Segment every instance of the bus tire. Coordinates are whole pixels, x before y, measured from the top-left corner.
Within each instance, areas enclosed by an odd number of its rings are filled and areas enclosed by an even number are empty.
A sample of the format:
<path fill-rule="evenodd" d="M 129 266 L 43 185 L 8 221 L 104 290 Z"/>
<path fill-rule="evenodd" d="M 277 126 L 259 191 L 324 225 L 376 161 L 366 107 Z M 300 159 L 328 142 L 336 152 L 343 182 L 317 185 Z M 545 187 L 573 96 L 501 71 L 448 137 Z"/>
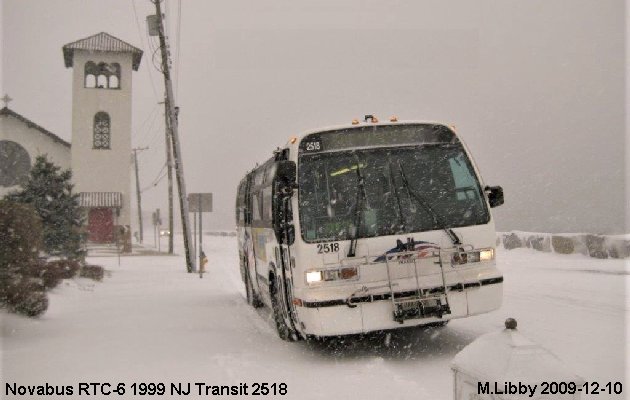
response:
<path fill-rule="evenodd" d="M 297 336 L 286 323 L 286 322 L 282 314 L 281 303 L 281 294 L 279 289 L 278 291 L 277 285 L 273 284 L 270 289 L 271 289 L 271 298 L 273 313 L 274 318 L 278 334 L 281 339 L 287 341 L 292 342 L 297 340 Z"/>
<path fill-rule="evenodd" d="M 254 308 L 258 308 L 262 307 L 263 304 L 258 296 L 255 292 L 252 285 L 249 277 L 249 273 L 245 272 L 245 286 L 246 290 L 247 302 L 250 305 Z"/>

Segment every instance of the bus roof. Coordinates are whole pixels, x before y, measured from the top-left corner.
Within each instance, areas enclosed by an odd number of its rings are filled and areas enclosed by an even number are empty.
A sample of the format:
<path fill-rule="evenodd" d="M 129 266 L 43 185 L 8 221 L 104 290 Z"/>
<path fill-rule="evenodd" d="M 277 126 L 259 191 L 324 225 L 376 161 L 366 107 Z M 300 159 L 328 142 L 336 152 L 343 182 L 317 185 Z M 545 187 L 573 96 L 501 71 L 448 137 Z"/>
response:
<path fill-rule="evenodd" d="M 393 122 L 389 120 L 381 121 L 378 122 L 372 122 L 358 121 L 358 123 L 354 123 L 335 125 L 308 130 L 290 138 L 287 144 L 287 147 L 298 146 L 302 138 L 314 133 L 324 133 L 330 131 L 359 128 L 367 126 L 385 126 L 408 125 L 417 125 L 421 124 L 426 125 L 441 125 L 447 127 L 456 134 L 454 126 L 440 122 L 428 120 L 405 120 Z"/>

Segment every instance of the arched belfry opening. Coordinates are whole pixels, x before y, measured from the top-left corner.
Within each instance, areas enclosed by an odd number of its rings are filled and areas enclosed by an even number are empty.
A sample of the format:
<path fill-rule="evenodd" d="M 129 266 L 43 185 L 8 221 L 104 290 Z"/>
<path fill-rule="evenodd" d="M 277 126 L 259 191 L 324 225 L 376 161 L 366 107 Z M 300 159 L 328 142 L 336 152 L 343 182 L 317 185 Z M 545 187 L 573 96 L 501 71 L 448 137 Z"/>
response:
<path fill-rule="evenodd" d="M 131 103 L 132 99 L 131 86 L 132 72 L 138 70 L 143 53 L 140 49 L 105 32 L 101 32 L 65 45 L 63 51 L 65 66 L 73 69 L 73 101 L 71 162 L 75 189 L 79 194 L 80 204 L 85 211 L 89 241 L 99 243 L 111 243 L 115 241 L 123 244 L 125 251 L 131 251 L 131 167 L 129 162 L 131 151 L 131 129 L 132 123 Z"/>

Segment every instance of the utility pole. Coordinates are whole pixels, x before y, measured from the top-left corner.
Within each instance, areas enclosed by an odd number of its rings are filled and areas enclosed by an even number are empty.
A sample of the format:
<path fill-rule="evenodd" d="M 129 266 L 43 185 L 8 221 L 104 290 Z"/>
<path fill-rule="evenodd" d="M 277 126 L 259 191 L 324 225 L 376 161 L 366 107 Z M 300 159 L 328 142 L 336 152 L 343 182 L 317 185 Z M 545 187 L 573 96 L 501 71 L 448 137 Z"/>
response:
<path fill-rule="evenodd" d="M 168 254 L 173 254 L 174 242 L 173 238 L 174 230 L 173 198 L 173 175 L 172 170 L 173 166 L 172 159 L 172 138 L 168 116 L 168 105 L 166 99 L 164 102 L 160 102 L 157 104 L 164 104 L 165 108 L 165 128 L 167 169 L 168 189 L 168 229 L 169 233 L 168 248 Z"/>
<path fill-rule="evenodd" d="M 194 268 L 190 245 L 191 245 L 191 236 L 189 220 L 189 210 L 186 190 L 184 178 L 184 170 L 178 132 L 178 124 L 173 93 L 172 83 L 169 64 L 169 54 L 168 56 L 162 13 L 160 4 L 161 0 L 152 0 L 156 8 L 156 15 L 162 60 L 162 72 L 164 77 L 166 93 L 166 103 L 168 111 L 168 117 L 172 141 L 172 147 L 175 164 L 176 176 L 178 187 L 182 225 L 184 236 L 184 243 L 186 259 L 186 266 L 189 273 L 194 272 Z"/>
<path fill-rule="evenodd" d="M 139 232 L 139 242 L 143 244 L 143 222 L 141 204 L 141 195 L 139 179 L 139 168 L 138 163 L 137 152 L 140 151 L 147 150 L 148 148 L 147 146 L 142 148 L 136 148 L 132 149 L 134 157 L 135 172 L 136 184 L 136 191 L 138 212 Z"/>

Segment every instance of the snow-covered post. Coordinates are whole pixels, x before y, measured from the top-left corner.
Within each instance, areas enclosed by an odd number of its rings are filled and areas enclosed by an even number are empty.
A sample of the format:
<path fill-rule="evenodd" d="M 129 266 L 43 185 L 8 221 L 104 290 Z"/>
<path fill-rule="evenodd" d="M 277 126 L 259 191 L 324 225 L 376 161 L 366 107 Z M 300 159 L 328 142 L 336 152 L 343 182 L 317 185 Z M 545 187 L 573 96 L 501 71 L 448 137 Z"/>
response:
<path fill-rule="evenodd" d="M 566 399 L 579 400 L 584 380 L 572 372 L 552 353 L 529 340 L 517 331 L 517 321 L 509 317 L 505 322 L 505 329 L 499 332 L 484 334 L 457 354 L 451 364 L 453 374 L 454 400 L 509 399 Z"/>

